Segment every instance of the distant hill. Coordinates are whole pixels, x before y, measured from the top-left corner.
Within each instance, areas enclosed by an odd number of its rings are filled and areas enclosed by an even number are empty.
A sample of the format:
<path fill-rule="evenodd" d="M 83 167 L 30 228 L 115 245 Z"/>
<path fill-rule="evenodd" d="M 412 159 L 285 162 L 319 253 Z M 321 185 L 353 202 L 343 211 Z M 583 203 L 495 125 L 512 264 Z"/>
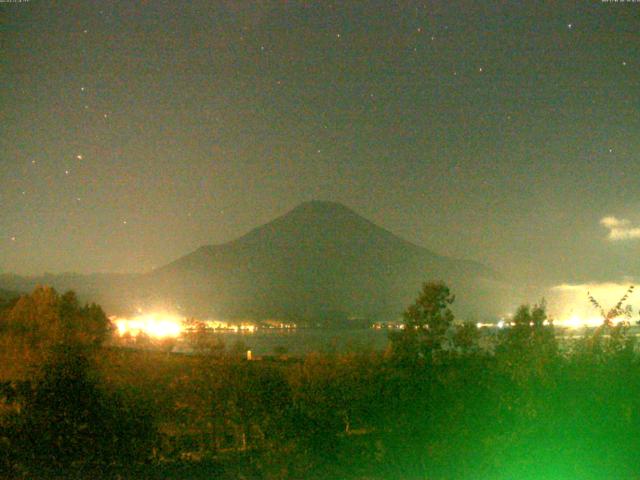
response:
<path fill-rule="evenodd" d="M 189 314 L 222 318 L 283 318 L 312 323 L 325 323 L 352 318 L 393 319 L 415 298 L 422 282 L 429 280 L 445 280 L 457 295 L 456 305 L 458 312 L 475 315 L 480 318 L 499 313 L 505 285 L 494 271 L 476 262 L 444 257 L 409 242 L 374 224 L 343 205 L 334 202 L 312 201 L 300 205 L 284 215 L 228 243 L 205 246 L 163 267 L 143 275 L 74 277 L 69 275 L 47 281 L 59 288 L 62 278 L 68 289 L 77 281 L 79 293 L 96 299 L 115 309 L 132 308 L 136 305 L 173 304 Z"/>

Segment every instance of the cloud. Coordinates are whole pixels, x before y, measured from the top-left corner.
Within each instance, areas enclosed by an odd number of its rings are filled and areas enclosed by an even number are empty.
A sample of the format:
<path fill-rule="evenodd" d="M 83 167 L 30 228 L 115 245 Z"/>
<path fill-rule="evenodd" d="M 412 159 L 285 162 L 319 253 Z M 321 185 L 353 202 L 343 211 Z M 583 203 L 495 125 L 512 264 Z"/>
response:
<path fill-rule="evenodd" d="M 609 230 L 607 237 L 610 241 L 615 241 L 635 239 L 640 239 L 640 227 L 634 227 L 628 219 L 622 219 L 612 216 L 607 216 L 600 219 L 600 224 Z"/>

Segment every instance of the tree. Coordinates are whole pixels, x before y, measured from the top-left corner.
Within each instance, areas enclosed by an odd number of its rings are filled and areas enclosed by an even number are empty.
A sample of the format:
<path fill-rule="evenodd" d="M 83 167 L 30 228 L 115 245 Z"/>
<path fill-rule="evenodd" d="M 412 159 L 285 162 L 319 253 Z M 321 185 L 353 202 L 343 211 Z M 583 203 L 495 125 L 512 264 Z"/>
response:
<path fill-rule="evenodd" d="M 453 345 L 458 352 L 462 354 L 469 354 L 476 353 L 479 348 L 480 331 L 475 323 L 468 321 L 456 326 L 453 336 Z"/>
<path fill-rule="evenodd" d="M 112 328 L 109 321 L 101 307 L 95 304 L 89 304 L 81 306 L 74 291 L 68 291 L 59 298 L 58 309 L 64 343 L 73 343 L 90 347 L 101 345 L 110 333 Z"/>
<path fill-rule="evenodd" d="M 533 306 L 527 305 L 522 305 L 517 309 L 510 325 L 507 325 L 500 333 L 496 353 L 501 365 L 509 371 L 511 377 L 519 383 L 529 382 L 532 374 L 540 378 L 544 377 L 546 369 L 557 357 L 558 347 L 554 329 L 552 322 L 548 319 L 546 311 L 546 304 L 543 299 L 539 304 Z"/>
<path fill-rule="evenodd" d="M 22 296 L 4 316 L 5 327 L 0 335 L 2 363 L 11 365 L 13 370 L 4 371 L 5 378 L 27 380 L 21 383 L 28 387 L 18 391 L 13 387 L 2 394 L 6 399 L 11 397 L 18 406 L 0 431 L 0 437 L 10 445 L 11 464 L 20 466 L 28 477 L 41 476 L 47 478 L 63 469 L 89 468 L 104 472 L 104 467 L 120 462 L 129 463 L 147 458 L 152 450 L 155 434 L 151 415 L 133 404 L 129 398 L 106 390 L 101 384 L 95 363 L 96 353 L 110 331 L 110 323 L 102 309 L 94 304 L 81 306 L 73 291 L 60 295 L 51 287 L 37 287 L 32 294 Z"/>
<path fill-rule="evenodd" d="M 442 282 L 427 282 L 423 285 L 419 295 L 414 303 L 403 312 L 404 327 L 401 332 L 391 336 L 394 353 L 407 359 L 424 358 L 428 360 L 434 360 L 438 354 L 450 346 L 447 334 L 453 323 L 454 316 L 450 306 L 455 300 L 448 287 Z"/>
<path fill-rule="evenodd" d="M 608 327 L 613 326 L 613 320 L 619 317 L 624 317 L 628 324 L 628 320 L 632 314 L 632 306 L 629 304 L 625 304 L 632 293 L 633 293 L 635 286 L 631 285 L 615 306 L 606 311 L 590 292 L 586 292 L 590 302 L 599 312 L 603 320 L 603 326 Z"/>
<path fill-rule="evenodd" d="M 148 459 L 156 440 L 152 417 L 148 411 L 142 410 L 128 398 L 105 390 L 100 384 L 94 365 L 77 346 L 65 346 L 58 349 L 43 367 L 42 377 L 29 389 L 22 393 L 20 412 L 10 418 L 3 433 L 12 450 L 13 461 L 32 476 L 37 473 L 47 479 L 50 474 L 70 469 L 93 470 L 104 473 L 105 467 L 118 464 L 125 465 Z"/>
<path fill-rule="evenodd" d="M 582 352 L 587 354 L 596 360 L 600 360 L 609 354 L 624 354 L 628 356 L 633 354 L 635 346 L 635 337 L 627 335 L 633 311 L 632 306 L 627 303 L 629 296 L 633 293 L 635 286 L 631 285 L 617 303 L 611 308 L 607 310 L 600 304 L 590 292 L 587 293 L 588 298 L 593 307 L 598 310 L 603 321 L 603 323 L 587 336 L 579 347 Z"/>
<path fill-rule="evenodd" d="M 6 376 L 23 376 L 26 369 L 43 365 L 55 349 L 63 345 L 73 345 L 86 349 L 95 349 L 106 339 L 111 330 L 111 325 L 103 310 L 95 304 L 81 306 L 73 291 L 60 295 L 51 287 L 38 286 L 31 294 L 22 296 L 3 314 L 3 326 L 0 338 L 1 355 L 10 367 L 3 368 Z"/>
<path fill-rule="evenodd" d="M 38 286 L 32 294 L 22 296 L 6 314 L 7 328 L 15 335 L 23 335 L 33 347 L 45 348 L 49 345 L 63 343 L 71 343 L 88 346 L 95 346 L 100 344 L 105 340 L 111 329 L 110 323 L 101 307 L 95 304 L 81 306 L 75 293 L 70 291 L 60 296 L 53 288 Z"/>

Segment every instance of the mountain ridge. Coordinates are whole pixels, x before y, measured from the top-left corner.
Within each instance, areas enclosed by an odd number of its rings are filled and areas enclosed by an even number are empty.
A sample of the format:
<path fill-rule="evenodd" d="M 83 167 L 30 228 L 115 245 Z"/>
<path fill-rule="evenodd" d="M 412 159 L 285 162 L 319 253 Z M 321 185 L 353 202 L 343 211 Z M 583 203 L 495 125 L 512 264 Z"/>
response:
<path fill-rule="evenodd" d="M 484 317 L 494 308 L 487 309 L 502 279 L 494 271 L 478 262 L 442 256 L 402 238 L 370 221 L 345 205 L 335 202 L 315 200 L 302 203 L 286 213 L 226 243 L 202 246 L 151 272 L 127 276 L 87 276 L 83 284 L 82 277 L 49 278 L 50 283 L 73 287 L 76 281 L 78 293 L 105 304 L 112 311 L 121 311 L 139 306 L 170 305 L 189 315 L 230 319 L 288 318 L 304 323 L 327 323 L 356 316 L 377 319 L 395 318 L 415 297 L 423 281 L 440 280 L 447 282 L 458 296 L 457 307 L 462 312 L 475 312 Z M 0 287 L 9 287 L 0 278 Z"/>
<path fill-rule="evenodd" d="M 166 291 L 176 290 L 190 283 L 194 291 L 204 284 L 225 293 L 203 290 L 199 296 L 215 298 L 218 316 L 283 315 L 289 317 L 326 317 L 334 315 L 345 316 L 360 314 L 374 317 L 378 308 L 383 315 L 397 314 L 416 293 L 422 281 L 443 279 L 454 285 L 465 277 L 481 277 L 491 281 L 500 280 L 495 271 L 477 262 L 444 257 L 400 237 L 368 220 L 340 203 L 314 200 L 307 202 L 227 243 L 203 246 L 153 272 Z M 225 295 L 253 308 L 231 307 L 224 299 Z M 327 301 L 320 301 L 313 295 L 322 295 Z M 402 286 L 404 278 L 412 288 Z M 281 308 L 286 304 L 291 308 Z"/>

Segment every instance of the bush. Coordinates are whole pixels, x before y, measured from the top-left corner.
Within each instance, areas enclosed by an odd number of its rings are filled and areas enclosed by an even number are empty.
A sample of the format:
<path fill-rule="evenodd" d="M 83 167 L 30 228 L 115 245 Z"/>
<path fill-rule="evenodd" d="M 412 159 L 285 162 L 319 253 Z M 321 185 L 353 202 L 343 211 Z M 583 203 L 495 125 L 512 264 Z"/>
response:
<path fill-rule="evenodd" d="M 21 471 L 34 475 L 39 474 L 47 476 L 47 472 L 104 470 L 118 465 L 129 464 L 149 460 L 156 438 L 151 415 L 133 404 L 132 399 L 116 393 L 103 390 L 96 379 L 89 361 L 82 352 L 71 348 L 65 348 L 53 357 L 51 362 L 44 366 L 42 378 L 23 396 L 21 411 L 10 418 L 5 427 L 4 436 L 9 444 L 13 463 Z"/>

